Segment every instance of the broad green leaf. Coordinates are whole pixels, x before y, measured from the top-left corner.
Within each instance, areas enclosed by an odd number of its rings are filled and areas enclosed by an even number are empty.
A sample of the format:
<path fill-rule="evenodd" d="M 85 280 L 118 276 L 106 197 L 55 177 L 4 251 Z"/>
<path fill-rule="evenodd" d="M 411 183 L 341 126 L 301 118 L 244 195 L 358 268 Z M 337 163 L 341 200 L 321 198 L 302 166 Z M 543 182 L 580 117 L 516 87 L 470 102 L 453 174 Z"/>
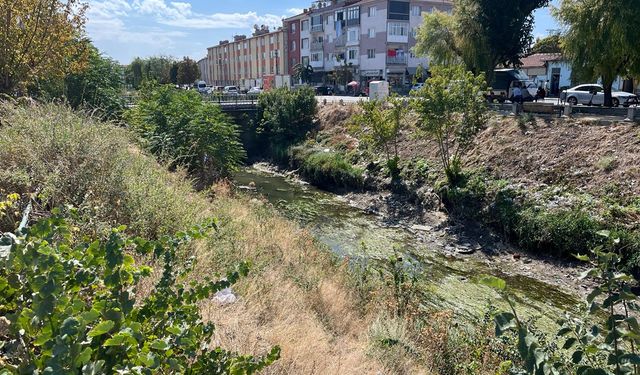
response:
<path fill-rule="evenodd" d="M 102 335 L 107 333 L 113 328 L 115 324 L 113 321 L 107 320 L 108 321 L 103 321 L 97 325 L 87 333 L 89 337 L 94 337 Z"/>
<path fill-rule="evenodd" d="M 506 288 L 506 282 L 502 279 L 489 275 L 484 275 L 480 278 L 479 282 L 484 285 L 497 290 L 502 291 Z"/>

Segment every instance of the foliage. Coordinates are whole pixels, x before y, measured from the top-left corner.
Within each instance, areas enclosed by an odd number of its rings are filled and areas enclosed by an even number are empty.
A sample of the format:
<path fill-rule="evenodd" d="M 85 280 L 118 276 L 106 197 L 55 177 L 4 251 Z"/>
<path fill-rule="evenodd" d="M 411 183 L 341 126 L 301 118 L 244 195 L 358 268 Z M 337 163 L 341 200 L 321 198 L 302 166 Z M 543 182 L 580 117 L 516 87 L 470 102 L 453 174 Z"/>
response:
<path fill-rule="evenodd" d="M 167 85 L 161 86 L 149 85 L 145 87 L 144 94 L 137 106 L 124 115 L 131 127 L 143 137 L 150 150 L 162 160 L 169 163 L 173 167 L 184 165 L 200 179 L 200 183 L 207 184 L 219 177 L 227 176 L 241 165 L 245 157 L 245 152 L 239 139 L 239 132 L 237 128 L 218 106 L 203 101 L 202 97 L 195 91 L 179 90 Z"/>
<path fill-rule="evenodd" d="M 314 127 L 314 119 L 317 112 L 317 104 L 314 91 L 311 87 L 302 87 L 297 89 L 279 88 L 262 93 L 259 97 L 258 104 L 258 111 L 256 119 L 258 136 L 272 149 L 279 147 L 287 147 L 304 139 L 305 135 Z"/>
<path fill-rule="evenodd" d="M 6 355 L 5 369 L 13 373 L 39 372 L 50 373 L 139 373 L 163 372 L 227 374 L 252 374 L 279 358 L 279 348 L 275 347 L 265 359 L 234 355 L 220 348 L 210 349 L 214 324 L 203 322 L 197 304 L 234 283 L 248 272 L 247 264 L 242 264 L 222 280 L 182 285 L 181 278 L 189 272 L 192 264 L 180 260 L 176 252 L 179 246 L 193 239 L 202 238 L 208 230 L 216 226 L 215 222 L 156 241 L 125 237 L 121 233 L 124 227 L 113 230 L 106 241 L 86 239 L 75 244 L 74 231 L 54 210 L 54 216 L 36 223 L 25 238 L 13 246 L 8 257 L 1 259 L 0 284 L 0 313 L 9 320 L 9 340 L 3 344 Z M 151 294 L 136 302 L 135 293 L 142 278 L 151 276 L 152 268 L 136 265 L 132 253 L 163 258 L 163 272 Z"/>
<path fill-rule="evenodd" d="M 84 67 L 87 57 L 86 45 L 80 41 L 84 32 L 86 4 L 77 0 L 19 0 L 17 1 L 3 1 L 0 5 L 0 72 L 0 93 L 11 95 L 25 93 L 27 86 L 38 80 L 64 76 L 69 73 L 81 71 Z"/>
<path fill-rule="evenodd" d="M 172 68 L 176 62 L 173 57 L 161 56 L 152 56 L 144 59 L 137 57 L 125 68 L 125 82 L 130 85 L 135 89 L 141 88 L 144 81 L 154 81 L 160 84 L 164 84 L 177 83 L 177 69 L 175 72 L 175 81 L 172 77 Z"/>
<path fill-rule="evenodd" d="M 554 8 L 554 15 L 565 28 L 561 43 L 565 55 L 571 62 L 573 79 L 589 81 L 600 77 L 604 88 L 605 106 L 613 106 L 611 91 L 613 83 L 619 75 L 627 75 L 640 74 L 640 51 L 637 47 L 637 29 L 634 23 L 640 16 L 640 3 L 623 1 L 591 0 L 578 1 L 574 0 L 563 0 L 558 8 Z"/>
<path fill-rule="evenodd" d="M 477 74 L 484 72 L 488 82 L 492 81 L 494 68 L 500 63 L 506 66 L 519 64 L 521 58 L 527 51 L 532 41 L 533 15 L 534 10 L 547 4 L 549 0 L 526 0 L 522 1 L 500 0 L 455 0 L 452 15 L 441 12 L 433 12 L 424 16 L 423 25 L 418 29 L 417 43 L 415 49 L 418 54 L 427 55 L 439 64 L 463 63 L 467 69 Z"/>
<path fill-rule="evenodd" d="M 131 232 L 149 238 L 154 238 L 189 227 L 204 219 L 202 206 L 204 202 L 192 193 L 192 185 L 183 179 L 183 175 L 170 173 L 151 156 L 143 152 L 132 144 L 134 135 L 126 129 L 74 112 L 65 106 L 46 104 L 26 107 L 0 104 L 0 162 L 0 193 L 17 193 L 25 199 L 30 196 L 34 201 L 34 212 L 40 214 L 53 208 L 68 205 L 76 207 L 82 220 L 76 224 L 85 234 L 100 233 L 118 224 L 125 224 Z M 0 221 L 0 231 L 11 232 L 16 229 L 14 220 Z"/>
<path fill-rule="evenodd" d="M 200 78 L 200 71 L 197 62 L 193 60 L 188 57 L 184 57 L 183 60 L 177 63 L 176 83 L 181 85 L 186 84 L 192 84 Z"/>
<path fill-rule="evenodd" d="M 350 129 L 358 138 L 363 141 L 364 145 L 371 148 L 376 152 L 384 152 L 387 161 L 387 165 L 392 176 L 397 177 L 399 172 L 398 165 L 399 161 L 398 148 L 399 137 L 403 128 L 406 124 L 404 120 L 408 112 L 408 106 L 405 100 L 397 96 L 394 96 L 382 101 L 376 100 L 364 101 L 360 102 L 361 112 L 352 117 Z"/>
<path fill-rule="evenodd" d="M 431 69 L 432 76 L 428 84 L 423 86 L 419 91 L 413 94 L 412 104 L 420 119 L 417 126 L 421 134 L 436 141 L 443 169 L 451 185 L 455 185 L 461 177 L 461 158 L 464 151 L 468 149 L 477 133 L 481 130 L 484 125 L 487 113 L 486 102 L 482 94 L 486 87 L 484 76 L 465 71 L 462 66 L 445 67 L 436 66 Z"/>
<path fill-rule="evenodd" d="M 299 81 L 304 84 L 304 83 L 308 83 L 311 79 L 313 73 L 313 69 L 310 65 L 306 65 L 306 66 L 300 63 L 297 63 L 293 68 L 293 77 L 294 79 Z"/>
<path fill-rule="evenodd" d="M 518 335 L 518 350 L 524 362 L 524 370 L 531 374 L 600 374 L 607 375 L 638 374 L 640 359 L 636 349 L 640 343 L 640 327 L 636 316 L 640 308 L 638 297 L 633 290 L 637 282 L 630 276 L 620 271 L 621 259 L 616 253 L 610 251 L 619 239 L 612 238 L 610 232 L 602 231 L 597 234 L 609 240 L 606 245 L 596 247 L 593 251 L 593 260 L 583 255 L 577 255 L 578 259 L 592 262 L 593 267 L 583 273 L 582 278 L 594 278 L 596 285 L 586 298 L 583 317 L 567 317 L 559 321 L 561 327 L 557 333 L 557 340 L 563 340 L 562 349 L 566 351 L 566 357 L 552 353 L 533 336 L 530 329 L 518 318 L 515 305 L 509 295 L 506 284 L 503 280 L 491 277 L 484 277 L 483 283 L 497 290 L 509 304 L 511 311 L 499 313 L 495 317 L 497 335 L 501 335 L 509 331 L 516 331 Z"/>
<path fill-rule="evenodd" d="M 328 189 L 333 190 L 344 188 L 359 188 L 363 186 L 363 171 L 355 167 L 340 153 L 336 152 L 313 151 L 297 154 L 298 148 L 292 148 L 292 158 L 295 165 L 299 167 L 299 173 L 311 183 L 317 186 Z"/>
<path fill-rule="evenodd" d="M 561 40 L 560 34 L 554 34 L 541 38 L 537 38 L 531 50 L 531 54 L 548 53 L 561 53 L 562 51 L 560 44 Z"/>

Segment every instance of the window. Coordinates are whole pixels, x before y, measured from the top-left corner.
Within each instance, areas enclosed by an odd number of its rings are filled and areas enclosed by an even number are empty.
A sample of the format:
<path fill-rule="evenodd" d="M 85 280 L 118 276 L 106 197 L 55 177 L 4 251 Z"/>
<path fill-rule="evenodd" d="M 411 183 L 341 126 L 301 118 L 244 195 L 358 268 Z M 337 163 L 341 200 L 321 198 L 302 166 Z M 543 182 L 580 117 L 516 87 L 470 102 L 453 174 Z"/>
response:
<path fill-rule="evenodd" d="M 244 49 L 246 50 L 248 47 L 248 43 L 246 42 L 244 42 Z"/>
<path fill-rule="evenodd" d="M 357 7 L 352 7 L 347 9 L 347 20 L 354 20 L 359 19 L 360 15 L 359 7 L 355 6 Z"/>
<path fill-rule="evenodd" d="M 291 25 L 291 32 L 294 33 L 296 32 L 296 25 L 297 24 L 293 23 Z"/>
<path fill-rule="evenodd" d="M 347 36 L 347 41 L 352 42 L 354 42 L 358 40 L 358 35 L 357 30 L 349 30 Z"/>
<path fill-rule="evenodd" d="M 297 62 L 296 58 L 292 58 L 291 61 L 291 65 L 294 66 L 298 63 Z"/>
<path fill-rule="evenodd" d="M 330 15 L 326 17 L 326 24 L 327 26 L 333 23 L 333 17 L 334 16 Z"/>
<path fill-rule="evenodd" d="M 371 38 L 375 38 L 376 34 L 375 29 L 371 28 L 369 29 L 368 30 L 368 37 Z"/>
<path fill-rule="evenodd" d="M 417 36 L 417 28 L 412 28 L 411 31 L 410 35 L 415 39 Z"/>
<path fill-rule="evenodd" d="M 237 50 L 239 51 L 241 49 L 241 45 L 239 42 L 237 45 Z"/>
<path fill-rule="evenodd" d="M 409 20 L 410 9 L 410 3 L 402 1 L 389 1 L 388 19 L 395 20 Z"/>
<path fill-rule="evenodd" d="M 305 38 L 301 40 L 301 49 L 308 49 L 309 47 L 309 39 L 307 38 Z"/>
<path fill-rule="evenodd" d="M 311 56 L 311 61 L 314 62 L 318 62 L 322 61 L 322 54 L 318 52 L 316 53 L 312 53 Z"/>
<path fill-rule="evenodd" d="M 274 36 L 270 36 L 269 41 L 270 44 L 274 44 Z"/>
<path fill-rule="evenodd" d="M 307 31 L 309 28 L 309 20 L 303 20 L 301 23 L 301 31 Z"/>
<path fill-rule="evenodd" d="M 333 39 L 332 35 L 330 34 L 326 36 L 326 39 L 328 43 L 332 43 Z"/>
<path fill-rule="evenodd" d="M 355 60 L 357 57 L 357 53 L 358 51 L 354 49 L 350 49 L 348 52 L 348 59 L 351 60 Z"/>
<path fill-rule="evenodd" d="M 368 8 L 368 15 L 369 17 L 373 17 L 377 15 L 376 14 L 377 8 L 374 6 Z"/>
<path fill-rule="evenodd" d="M 291 49 L 292 51 L 296 51 L 296 41 L 292 41 Z"/>
<path fill-rule="evenodd" d="M 368 49 L 367 51 L 367 55 L 368 59 L 374 59 L 375 57 L 375 49 Z"/>
<path fill-rule="evenodd" d="M 264 52 L 262 52 L 262 59 L 265 59 L 266 57 L 266 53 Z"/>
<path fill-rule="evenodd" d="M 311 27 L 312 31 L 322 31 L 322 15 L 311 16 Z"/>
<path fill-rule="evenodd" d="M 417 5 L 413 5 L 411 9 L 411 15 L 414 16 L 421 16 L 422 11 L 421 6 Z"/>
<path fill-rule="evenodd" d="M 309 64 L 309 57 L 307 56 L 303 56 L 302 59 L 302 65 L 304 66 L 308 66 Z"/>
<path fill-rule="evenodd" d="M 408 25 L 403 23 L 389 23 L 389 31 L 388 29 L 389 36 L 407 36 L 407 31 Z"/>
<path fill-rule="evenodd" d="M 265 38 L 261 38 L 261 46 L 264 46 L 265 44 Z"/>

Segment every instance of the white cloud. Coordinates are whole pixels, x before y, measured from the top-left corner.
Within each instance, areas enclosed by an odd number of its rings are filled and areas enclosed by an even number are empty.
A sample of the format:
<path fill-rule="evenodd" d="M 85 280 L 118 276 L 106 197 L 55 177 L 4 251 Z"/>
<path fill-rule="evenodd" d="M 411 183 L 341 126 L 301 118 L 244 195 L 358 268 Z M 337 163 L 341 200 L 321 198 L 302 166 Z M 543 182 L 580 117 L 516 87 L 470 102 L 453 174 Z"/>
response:
<path fill-rule="evenodd" d="M 291 15 L 296 15 L 301 14 L 304 10 L 305 9 L 299 8 L 291 8 L 286 11 Z"/>

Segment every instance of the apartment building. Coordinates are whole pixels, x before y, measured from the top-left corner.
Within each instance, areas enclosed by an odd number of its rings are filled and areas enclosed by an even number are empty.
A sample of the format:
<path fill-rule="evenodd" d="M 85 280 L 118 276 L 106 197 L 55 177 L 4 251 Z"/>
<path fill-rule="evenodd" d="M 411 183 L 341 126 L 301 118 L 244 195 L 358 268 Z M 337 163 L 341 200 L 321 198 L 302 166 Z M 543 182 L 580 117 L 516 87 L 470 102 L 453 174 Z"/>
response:
<path fill-rule="evenodd" d="M 209 74 L 210 74 L 208 63 L 208 59 L 206 57 L 202 59 L 200 59 L 197 63 L 199 68 L 200 74 L 200 80 L 204 80 L 207 84 L 211 84 L 211 78 Z"/>
<path fill-rule="evenodd" d="M 243 88 L 258 86 L 266 88 L 288 86 L 290 82 L 290 77 L 287 70 L 286 53 L 286 31 L 281 28 L 275 31 L 271 31 L 265 26 L 255 29 L 252 36 L 236 35 L 232 41 L 227 40 L 221 41 L 215 46 L 209 47 L 207 53 L 209 76 L 211 81 L 206 83 L 217 86 L 235 85 Z"/>
<path fill-rule="evenodd" d="M 299 54 L 293 58 L 314 69 L 314 82 L 331 82 L 332 72 L 339 70 L 348 70 L 356 81 L 363 83 L 372 79 L 384 79 L 397 86 L 409 83 L 420 67 L 428 70 L 428 60 L 414 55 L 411 51 L 416 42 L 416 30 L 421 25 L 424 13 L 436 10 L 451 12 L 453 7 L 452 1 L 448 0 L 335 0 L 331 1 L 316 1 L 311 8 L 295 19 L 300 24 L 299 43 Z"/>

